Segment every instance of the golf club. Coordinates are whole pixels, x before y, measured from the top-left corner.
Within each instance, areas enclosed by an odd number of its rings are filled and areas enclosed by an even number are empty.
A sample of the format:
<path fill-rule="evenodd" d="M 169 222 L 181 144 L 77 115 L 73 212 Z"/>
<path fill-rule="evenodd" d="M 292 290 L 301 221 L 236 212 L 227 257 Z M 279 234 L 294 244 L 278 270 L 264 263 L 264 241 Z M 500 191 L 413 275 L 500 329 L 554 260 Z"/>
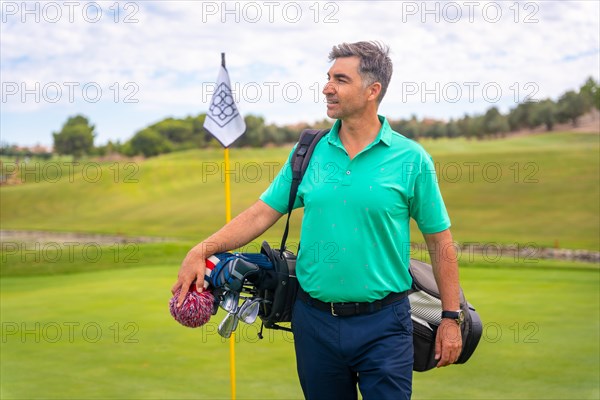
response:
<path fill-rule="evenodd" d="M 227 291 L 223 293 L 221 302 L 220 303 L 221 308 L 230 313 L 237 313 L 239 305 L 239 292 L 231 291 Z"/>
<path fill-rule="evenodd" d="M 243 322 L 249 324 L 254 323 L 257 318 L 260 308 L 260 303 L 262 299 L 257 297 L 255 298 L 246 298 L 240 307 L 237 314 L 239 319 Z"/>
<path fill-rule="evenodd" d="M 232 332 L 236 330 L 238 323 L 238 318 L 236 313 L 229 312 L 221 322 L 218 327 L 218 332 L 221 336 L 225 338 L 229 338 Z"/>

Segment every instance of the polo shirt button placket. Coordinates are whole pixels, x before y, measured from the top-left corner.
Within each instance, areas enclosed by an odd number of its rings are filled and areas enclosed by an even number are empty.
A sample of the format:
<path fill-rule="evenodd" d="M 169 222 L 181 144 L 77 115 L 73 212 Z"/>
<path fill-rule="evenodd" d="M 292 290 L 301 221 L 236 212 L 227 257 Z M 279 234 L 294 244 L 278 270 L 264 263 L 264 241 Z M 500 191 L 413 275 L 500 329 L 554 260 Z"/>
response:
<path fill-rule="evenodd" d="M 346 185 L 350 185 L 352 181 L 351 178 L 351 170 L 346 170 L 345 175 L 343 179 L 343 184 Z"/>

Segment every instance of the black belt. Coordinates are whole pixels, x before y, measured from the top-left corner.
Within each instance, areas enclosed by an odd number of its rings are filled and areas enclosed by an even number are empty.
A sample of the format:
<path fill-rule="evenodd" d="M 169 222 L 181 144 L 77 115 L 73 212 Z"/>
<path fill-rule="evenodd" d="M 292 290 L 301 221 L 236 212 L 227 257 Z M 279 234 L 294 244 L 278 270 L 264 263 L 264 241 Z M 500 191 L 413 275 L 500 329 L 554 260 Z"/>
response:
<path fill-rule="evenodd" d="M 297 294 L 298 298 L 307 304 L 312 306 L 322 311 L 330 312 L 334 316 L 339 316 L 344 317 L 370 313 L 378 311 L 382 308 L 393 303 L 400 301 L 408 295 L 408 291 L 397 293 L 391 293 L 382 299 L 372 302 L 339 302 L 341 303 L 325 302 L 321 301 L 312 297 L 300 287 Z"/>

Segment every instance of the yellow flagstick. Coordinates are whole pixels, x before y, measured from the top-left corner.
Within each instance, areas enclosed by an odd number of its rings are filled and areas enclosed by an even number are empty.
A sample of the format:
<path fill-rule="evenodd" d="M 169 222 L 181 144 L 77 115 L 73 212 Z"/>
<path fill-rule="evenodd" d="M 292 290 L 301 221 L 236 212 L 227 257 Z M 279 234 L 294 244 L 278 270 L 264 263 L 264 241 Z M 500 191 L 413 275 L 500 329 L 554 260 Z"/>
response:
<path fill-rule="evenodd" d="M 225 193 L 226 223 L 231 222 L 231 192 L 229 151 L 228 146 L 245 132 L 246 128 L 245 123 L 232 100 L 231 86 L 229 76 L 226 69 L 225 58 L 225 53 L 221 53 L 221 67 L 217 81 L 217 88 L 214 94 L 203 126 L 206 130 L 220 141 L 224 148 L 224 157 Z M 231 399 L 236 400 L 236 378 L 235 355 L 235 332 L 231 332 L 229 343 L 230 345 L 230 369 Z M 235 114 L 231 113 L 232 108 Z"/>
<path fill-rule="evenodd" d="M 225 186 L 225 196 L 226 218 L 226 223 L 231 222 L 231 199 L 230 178 L 229 173 L 230 169 L 229 162 L 229 148 L 225 147 L 224 150 L 224 164 Z M 232 400 L 236 400 L 236 379 L 235 356 L 235 332 L 232 332 L 229 340 L 230 358 L 230 373 L 231 395 Z"/>
<path fill-rule="evenodd" d="M 230 169 L 229 162 L 229 148 L 225 147 L 224 150 L 224 156 L 225 190 L 225 195 L 226 217 L 226 223 L 231 222 L 231 197 L 229 167 Z"/>

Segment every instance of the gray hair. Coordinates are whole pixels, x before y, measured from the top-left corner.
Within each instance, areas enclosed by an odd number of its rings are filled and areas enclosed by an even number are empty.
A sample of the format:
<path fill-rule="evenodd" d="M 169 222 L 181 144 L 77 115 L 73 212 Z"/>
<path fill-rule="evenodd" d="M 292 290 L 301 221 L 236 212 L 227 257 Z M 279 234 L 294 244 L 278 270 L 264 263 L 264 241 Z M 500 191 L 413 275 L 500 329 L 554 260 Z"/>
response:
<path fill-rule="evenodd" d="M 389 46 L 374 41 L 368 42 L 363 41 L 354 43 L 343 43 L 333 47 L 329 55 L 329 62 L 339 58 L 357 56 L 360 60 L 359 69 L 359 73 L 365 84 L 365 87 L 379 81 L 382 88 L 377 100 L 379 104 L 386 93 L 391 77 L 393 70 L 391 59 L 389 57 Z"/>

